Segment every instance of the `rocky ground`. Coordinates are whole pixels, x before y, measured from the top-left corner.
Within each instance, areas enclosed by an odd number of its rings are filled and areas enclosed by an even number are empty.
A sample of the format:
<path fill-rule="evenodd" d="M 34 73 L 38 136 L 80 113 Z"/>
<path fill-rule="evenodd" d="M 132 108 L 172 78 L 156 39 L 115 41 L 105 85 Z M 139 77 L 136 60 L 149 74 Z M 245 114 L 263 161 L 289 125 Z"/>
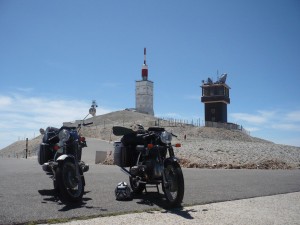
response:
<path fill-rule="evenodd" d="M 180 123 L 172 121 L 164 121 L 148 115 L 128 111 L 124 110 L 95 117 L 85 122 L 89 122 L 93 121 L 93 125 L 89 127 L 85 127 L 80 131 L 84 136 L 103 139 L 103 140 L 114 141 L 120 140 L 120 137 L 112 135 L 112 126 L 123 126 L 130 127 L 133 123 L 142 124 L 146 127 L 157 125 L 163 126 L 168 130 L 179 136 L 173 139 L 173 143 L 179 142 L 183 147 L 175 149 L 175 154 L 181 161 L 182 167 L 207 168 L 218 168 L 237 169 L 241 168 L 254 169 L 293 169 L 300 168 L 300 147 L 275 144 L 266 140 L 253 137 L 238 130 L 229 130 L 221 128 L 199 127 Z M 0 151 L 0 157 L 24 157 L 25 141 L 18 141 Z M 41 136 L 29 141 L 28 149 L 31 155 L 35 155 L 41 140 Z M 106 164 L 113 164 L 113 154 L 107 157 Z"/>
<path fill-rule="evenodd" d="M 183 139 L 185 133 L 180 133 L 182 138 L 174 139 L 173 143 L 180 142 L 182 147 L 178 148 L 175 148 L 175 153 L 183 167 L 194 168 L 205 168 L 248 169 L 293 169 L 300 168 L 300 148 L 291 146 L 275 144 L 271 142 L 255 138 L 244 134 L 239 131 L 231 131 L 218 128 L 196 127 L 198 128 L 189 129 L 190 132 L 192 130 L 198 134 L 191 133 L 187 132 L 186 140 Z M 107 163 L 111 164 L 113 159 L 111 157 L 107 159 Z"/>

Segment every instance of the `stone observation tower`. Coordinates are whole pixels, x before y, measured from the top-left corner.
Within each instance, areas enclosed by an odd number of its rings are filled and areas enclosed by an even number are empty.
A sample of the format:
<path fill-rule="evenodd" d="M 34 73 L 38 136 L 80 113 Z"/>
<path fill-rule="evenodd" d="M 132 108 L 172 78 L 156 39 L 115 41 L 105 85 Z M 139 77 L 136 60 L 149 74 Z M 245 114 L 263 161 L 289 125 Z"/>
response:
<path fill-rule="evenodd" d="M 206 82 L 202 80 L 202 93 L 201 102 L 203 102 L 205 107 L 205 121 L 224 123 L 227 123 L 227 104 L 230 104 L 229 91 L 230 87 L 224 82 L 226 82 L 227 74 L 223 74 L 218 80 L 219 81 L 214 82 L 209 77 Z"/>
<path fill-rule="evenodd" d="M 153 104 L 153 82 L 149 80 L 148 79 L 148 66 L 146 63 L 146 48 L 144 48 L 144 64 L 143 64 L 141 73 L 142 75 L 142 80 L 140 80 L 136 81 L 136 91 L 135 89 L 136 97 L 136 111 L 142 113 L 148 114 L 150 115 L 154 115 Z"/>

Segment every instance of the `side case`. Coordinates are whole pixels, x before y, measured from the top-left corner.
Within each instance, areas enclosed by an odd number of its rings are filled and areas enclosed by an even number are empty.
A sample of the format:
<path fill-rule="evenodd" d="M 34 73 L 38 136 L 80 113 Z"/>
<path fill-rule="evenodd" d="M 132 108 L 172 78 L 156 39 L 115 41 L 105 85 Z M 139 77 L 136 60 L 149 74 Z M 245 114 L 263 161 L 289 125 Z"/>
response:
<path fill-rule="evenodd" d="M 46 162 L 47 162 L 51 159 L 52 155 L 53 155 L 51 150 L 49 144 L 45 143 L 42 143 L 41 142 L 40 147 L 38 151 L 38 161 L 40 165 L 42 165 Z"/>
<path fill-rule="evenodd" d="M 125 147 L 122 142 L 115 142 L 114 145 L 114 164 L 121 167 L 129 167 L 134 166 L 134 159 L 132 150 L 128 147 L 130 146 Z"/>

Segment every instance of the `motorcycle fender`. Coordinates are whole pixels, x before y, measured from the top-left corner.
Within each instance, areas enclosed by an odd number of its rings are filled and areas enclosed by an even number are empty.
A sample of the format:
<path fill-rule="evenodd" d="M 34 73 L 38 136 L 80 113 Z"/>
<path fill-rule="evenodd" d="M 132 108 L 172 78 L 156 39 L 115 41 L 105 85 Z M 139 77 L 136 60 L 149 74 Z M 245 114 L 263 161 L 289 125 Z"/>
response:
<path fill-rule="evenodd" d="M 175 157 L 172 157 L 165 159 L 164 163 L 164 167 L 165 167 L 169 164 L 173 164 L 177 165 L 175 164 L 179 165 L 179 159 Z"/>
<path fill-rule="evenodd" d="M 60 164 L 62 162 L 66 160 L 69 160 L 75 163 L 75 160 L 73 156 L 68 155 L 64 154 L 65 155 L 62 155 L 57 158 L 57 162 Z"/>

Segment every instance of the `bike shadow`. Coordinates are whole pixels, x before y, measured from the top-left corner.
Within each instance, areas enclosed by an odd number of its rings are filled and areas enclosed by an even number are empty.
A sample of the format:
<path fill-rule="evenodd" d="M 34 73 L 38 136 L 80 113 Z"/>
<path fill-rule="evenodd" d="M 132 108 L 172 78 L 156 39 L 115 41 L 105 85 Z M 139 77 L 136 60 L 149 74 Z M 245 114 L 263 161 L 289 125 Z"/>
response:
<path fill-rule="evenodd" d="M 90 192 L 91 191 L 85 191 L 83 196 L 82 201 L 76 203 L 72 202 L 68 202 L 63 199 L 60 198 L 58 192 L 54 189 L 50 189 L 48 190 L 38 190 L 38 192 L 43 196 L 47 196 L 43 199 L 42 203 L 47 203 L 51 202 L 56 204 L 60 206 L 62 206 L 63 207 L 57 210 L 63 212 L 64 212 L 80 208 L 92 209 L 96 209 L 103 212 L 109 211 L 108 210 L 103 208 L 99 207 L 92 206 L 87 204 L 88 202 L 89 201 L 93 199 L 84 196 Z"/>
<path fill-rule="evenodd" d="M 56 190 L 52 189 L 47 189 L 49 190 L 44 189 L 42 190 L 38 190 L 39 194 L 43 196 L 47 196 L 44 198 L 43 199 L 42 203 L 53 202 L 58 202 L 60 201 L 59 196 Z"/>
<path fill-rule="evenodd" d="M 39 194 L 45 197 L 42 202 L 43 203 L 53 202 L 58 204 L 60 205 L 64 205 L 64 209 L 58 211 L 66 211 L 72 209 L 78 208 L 85 207 L 88 201 L 92 200 L 93 199 L 89 198 L 83 196 L 82 201 L 76 203 L 65 201 L 64 199 L 60 198 L 59 193 L 54 189 L 47 189 L 49 190 L 43 189 L 45 190 L 38 190 Z M 84 192 L 84 196 L 85 195 L 90 192 Z"/>
<path fill-rule="evenodd" d="M 147 191 L 140 194 L 133 194 L 133 199 L 137 200 L 137 204 L 152 206 L 158 206 L 158 207 L 163 209 L 164 210 L 160 212 L 163 213 L 169 213 L 177 215 L 182 217 L 186 219 L 194 219 L 194 217 L 189 213 L 192 212 L 197 212 L 193 209 L 185 209 L 181 206 L 176 208 L 170 208 L 170 207 L 163 193 L 151 191 L 152 192 Z M 150 211 L 149 211 L 146 213 L 154 213 Z"/>

